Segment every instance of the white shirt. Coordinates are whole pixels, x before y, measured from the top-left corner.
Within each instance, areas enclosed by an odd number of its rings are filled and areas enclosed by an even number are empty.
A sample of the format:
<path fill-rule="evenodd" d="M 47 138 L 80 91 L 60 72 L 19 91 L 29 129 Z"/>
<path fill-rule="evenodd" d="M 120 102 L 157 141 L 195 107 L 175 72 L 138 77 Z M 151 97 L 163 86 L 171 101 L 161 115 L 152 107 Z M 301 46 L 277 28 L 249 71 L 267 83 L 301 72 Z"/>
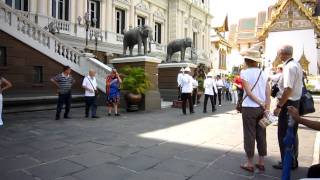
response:
<path fill-rule="evenodd" d="M 192 93 L 193 89 L 193 80 L 192 76 L 191 76 L 188 74 L 184 74 L 181 79 L 182 94 L 183 93 Z"/>
<path fill-rule="evenodd" d="M 216 85 L 218 89 L 222 89 L 224 86 L 223 80 L 221 79 L 220 79 L 216 81 Z"/>
<path fill-rule="evenodd" d="M 252 91 L 253 94 L 261 101 L 265 102 L 266 100 L 266 87 L 268 82 L 268 78 L 264 71 L 262 72 L 260 77 L 255 87 Z M 241 79 L 246 81 L 249 85 L 250 87 L 248 88 L 252 89 L 258 78 L 261 71 L 261 69 L 257 68 L 248 68 L 248 69 L 241 71 Z M 243 102 L 242 105 L 244 107 L 260 107 L 260 105 L 258 104 L 249 97 L 246 97 Z M 244 91 L 244 93 L 243 97 L 247 96 L 246 95 L 246 91 Z"/>
<path fill-rule="evenodd" d="M 178 87 L 180 87 L 182 82 L 181 83 L 182 79 L 183 75 L 184 77 L 184 73 L 179 73 L 177 77 L 177 81 Z"/>
<path fill-rule="evenodd" d="M 291 95 L 289 96 L 289 100 L 296 101 L 296 100 L 300 100 L 302 94 L 303 80 L 303 72 L 301 67 L 299 63 L 298 63 L 293 60 L 289 59 L 284 63 L 283 70 L 283 78 L 281 83 L 282 85 L 280 89 L 283 88 L 282 90 L 289 87 L 292 91 Z"/>
<path fill-rule="evenodd" d="M 204 86 L 205 92 L 203 92 L 207 95 L 214 95 L 214 92 L 217 93 L 217 89 L 215 80 L 210 77 L 204 80 Z"/>
<path fill-rule="evenodd" d="M 91 97 L 95 96 L 95 92 L 94 91 L 97 90 L 97 84 L 96 79 L 95 77 L 91 78 L 90 76 L 86 76 L 83 80 L 82 86 L 87 88 L 85 91 L 85 96 L 90 97 Z M 91 92 L 87 90 L 88 89 L 92 90 L 94 92 Z"/>
<path fill-rule="evenodd" d="M 193 89 L 194 89 L 198 88 L 199 84 L 198 86 L 198 81 L 197 80 L 193 78 L 193 83 L 192 81 Z"/>

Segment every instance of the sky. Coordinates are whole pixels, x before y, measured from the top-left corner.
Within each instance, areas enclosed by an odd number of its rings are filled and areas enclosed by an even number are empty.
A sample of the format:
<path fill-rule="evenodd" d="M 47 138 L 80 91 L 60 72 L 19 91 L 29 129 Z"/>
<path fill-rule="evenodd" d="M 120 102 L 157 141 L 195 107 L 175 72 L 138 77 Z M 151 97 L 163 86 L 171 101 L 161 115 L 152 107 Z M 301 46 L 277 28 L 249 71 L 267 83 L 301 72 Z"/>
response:
<path fill-rule="evenodd" d="M 270 5 L 274 5 L 277 0 L 210 0 L 211 12 L 215 17 L 220 18 L 227 14 L 228 14 L 229 20 L 229 24 L 231 24 L 238 23 L 239 18 L 251 17 L 255 17 L 259 11 L 266 11 Z"/>

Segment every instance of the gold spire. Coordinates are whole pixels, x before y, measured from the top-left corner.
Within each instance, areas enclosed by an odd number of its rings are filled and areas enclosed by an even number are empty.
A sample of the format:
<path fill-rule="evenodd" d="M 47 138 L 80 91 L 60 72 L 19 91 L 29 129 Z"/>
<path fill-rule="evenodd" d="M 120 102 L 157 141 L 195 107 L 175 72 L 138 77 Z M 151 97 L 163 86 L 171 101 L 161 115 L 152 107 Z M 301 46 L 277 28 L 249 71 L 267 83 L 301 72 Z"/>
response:
<path fill-rule="evenodd" d="M 309 67 L 310 61 L 308 61 L 305 55 L 305 52 L 303 47 L 303 52 L 300 58 L 299 63 L 303 69 L 308 75 L 309 72 Z"/>

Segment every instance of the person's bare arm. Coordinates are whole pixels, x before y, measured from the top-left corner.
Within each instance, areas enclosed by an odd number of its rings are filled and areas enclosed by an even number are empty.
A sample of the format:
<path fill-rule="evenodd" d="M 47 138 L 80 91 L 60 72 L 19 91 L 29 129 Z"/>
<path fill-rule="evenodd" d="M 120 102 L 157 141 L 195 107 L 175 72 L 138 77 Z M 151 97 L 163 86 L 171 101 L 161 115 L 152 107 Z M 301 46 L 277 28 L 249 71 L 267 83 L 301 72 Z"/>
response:
<path fill-rule="evenodd" d="M 267 81 L 266 90 L 266 99 L 265 106 L 265 110 L 270 110 L 271 98 L 271 92 L 270 85 Z"/>
<path fill-rule="evenodd" d="M 120 84 L 122 83 L 122 80 L 119 74 L 117 72 L 117 77 Z"/>
<path fill-rule="evenodd" d="M 289 106 L 288 109 L 288 111 L 291 116 L 296 122 L 304 125 L 312 129 L 320 131 L 320 122 L 308 120 L 308 119 L 303 118 L 299 115 L 299 111 L 294 107 L 293 106 Z"/>
<path fill-rule="evenodd" d="M 2 80 L 5 85 L 5 86 L 1 88 L 1 91 L 4 91 L 12 87 L 12 83 L 4 78 L 2 78 Z"/>
<path fill-rule="evenodd" d="M 251 86 L 249 84 L 246 80 L 243 80 L 242 83 L 243 83 L 243 87 L 248 97 L 250 98 L 255 102 L 261 106 L 265 107 L 263 106 L 265 106 L 265 102 L 263 102 L 253 94 L 251 90 Z"/>
<path fill-rule="evenodd" d="M 58 89 L 59 87 L 59 85 L 57 81 L 53 78 L 51 78 L 50 80 Z"/>

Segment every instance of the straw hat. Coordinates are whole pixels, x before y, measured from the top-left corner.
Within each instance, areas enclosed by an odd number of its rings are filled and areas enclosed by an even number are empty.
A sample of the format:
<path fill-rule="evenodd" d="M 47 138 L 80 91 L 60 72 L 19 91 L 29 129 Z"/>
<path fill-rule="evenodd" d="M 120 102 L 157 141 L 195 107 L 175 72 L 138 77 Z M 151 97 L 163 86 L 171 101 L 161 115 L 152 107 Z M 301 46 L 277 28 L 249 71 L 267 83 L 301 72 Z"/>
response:
<path fill-rule="evenodd" d="M 186 72 L 191 72 L 191 69 L 188 67 L 187 67 L 183 70 Z"/>
<path fill-rule="evenodd" d="M 241 53 L 241 55 L 242 55 L 244 59 L 249 59 L 255 61 L 259 63 L 261 63 L 261 56 L 260 52 L 255 50 L 249 50 L 251 49 L 247 50 Z"/>

